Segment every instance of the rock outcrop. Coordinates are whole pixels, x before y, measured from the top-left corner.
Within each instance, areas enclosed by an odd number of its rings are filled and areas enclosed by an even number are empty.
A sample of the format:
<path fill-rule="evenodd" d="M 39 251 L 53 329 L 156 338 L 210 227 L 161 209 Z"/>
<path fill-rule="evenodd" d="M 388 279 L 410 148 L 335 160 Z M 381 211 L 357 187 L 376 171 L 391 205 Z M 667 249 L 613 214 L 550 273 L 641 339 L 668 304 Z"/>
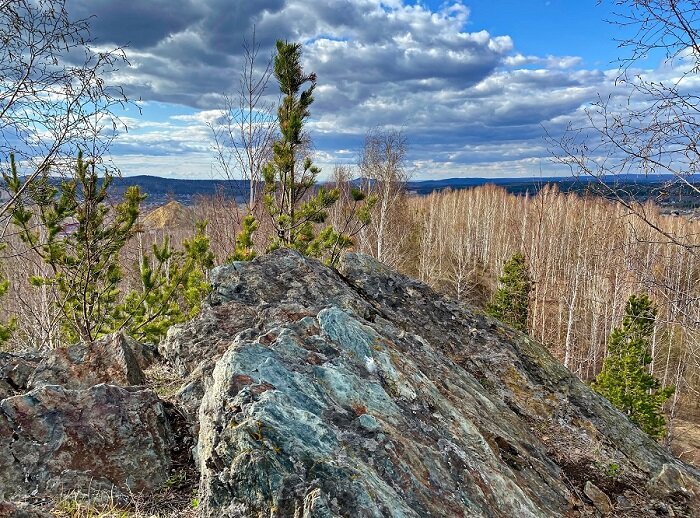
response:
<path fill-rule="evenodd" d="M 277 516 L 302 517 L 358 516 L 470 516 L 503 517 L 595 516 L 609 511 L 613 516 L 699 515 L 700 473 L 675 459 L 575 377 L 531 339 L 361 255 L 348 254 L 338 272 L 284 249 L 249 263 L 233 263 L 213 271 L 214 290 L 200 317 L 171 332 L 159 350 L 188 380 L 177 396 L 199 437 L 195 454 L 201 474 L 200 495 L 202 514 L 213 517 Z"/>
<path fill-rule="evenodd" d="M 28 495 L 56 495 L 73 490 L 96 491 L 117 489 L 128 493 L 152 490 L 161 486 L 169 475 L 172 434 L 163 406 L 152 391 L 135 388 L 130 389 L 101 384 L 85 390 L 72 390 L 56 385 L 40 387 L 28 393 L 4 399 L 0 406 L 0 499 L 22 498 Z"/>
<path fill-rule="evenodd" d="M 700 472 L 674 458 L 574 376 L 531 339 L 362 255 L 347 254 L 337 271 L 289 250 L 280 250 L 248 263 L 233 263 L 212 271 L 213 290 L 196 319 L 172 329 L 157 352 L 118 335 L 48 353 L 20 355 L 0 354 L 0 516 L 50 516 L 52 500 L 67 492 L 104 490 L 113 495 L 166 492 L 181 482 L 180 506 L 169 516 L 191 515 L 193 461 L 199 478 L 198 511 L 202 517 L 471 517 L 700 516 Z M 166 403 L 144 385 L 150 372 L 172 398 Z M 160 361 L 158 376 L 147 366 Z"/>
<path fill-rule="evenodd" d="M 13 354 L 0 352 L 0 400 L 26 391 L 30 383 L 30 378 L 34 372 L 41 360 L 40 356 L 33 354 Z"/>
<path fill-rule="evenodd" d="M 5 518 L 54 518 L 51 513 L 43 511 L 25 503 L 19 502 L 0 501 L 0 517 Z"/>
<path fill-rule="evenodd" d="M 67 388 L 76 389 L 88 388 L 101 383 L 106 383 L 123 386 L 144 384 L 145 378 L 143 371 L 152 363 L 154 352 L 146 346 L 127 337 L 122 333 L 115 333 L 104 337 L 90 344 L 80 343 L 50 351 L 37 367 L 31 376 L 29 383 L 32 387 L 47 385 L 61 385 Z"/>
<path fill-rule="evenodd" d="M 90 344 L 78 344 L 42 353 L 18 355 L 0 353 L 0 504 L 0 516 L 26 516 L 44 511 L 25 506 L 24 499 L 60 498 L 64 494 L 76 491 L 93 494 L 102 491 L 114 495 L 156 491 L 170 478 L 173 460 L 186 445 L 176 411 L 143 386 L 146 380 L 144 371 L 155 358 L 155 349 L 135 342 L 120 334 L 113 334 Z M 1 501 L 15 498 L 15 503 Z"/>

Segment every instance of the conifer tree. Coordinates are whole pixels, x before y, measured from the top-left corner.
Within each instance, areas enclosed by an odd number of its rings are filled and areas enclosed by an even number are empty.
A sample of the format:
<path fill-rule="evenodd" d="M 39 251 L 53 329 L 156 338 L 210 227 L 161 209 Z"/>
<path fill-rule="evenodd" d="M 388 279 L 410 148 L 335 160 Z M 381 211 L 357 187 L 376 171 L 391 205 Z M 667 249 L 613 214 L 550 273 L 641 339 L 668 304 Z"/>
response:
<path fill-rule="evenodd" d="M 211 289 L 205 274 L 213 265 L 214 258 L 209 245 L 209 238 L 205 235 L 206 222 L 199 222 L 194 237 L 183 242 L 183 250 L 173 251 L 167 236 L 160 245 L 155 242 L 151 255 L 144 254 L 140 267 L 141 284 L 139 288 L 131 291 L 117 307 L 118 323 L 115 328 L 125 330 L 128 335 L 142 341 L 157 343 L 164 337 L 171 326 L 185 321 L 195 316 L 201 310 L 201 302 Z"/>
<path fill-rule="evenodd" d="M 16 317 L 12 317 L 7 323 L 0 322 L 0 346 L 9 340 L 12 334 L 16 327 Z M 8 279 L 0 279 L 0 300 L 6 294 L 8 290 L 10 285 Z M 0 243 L 0 250 L 4 249 L 6 245 L 4 243 Z"/>
<path fill-rule="evenodd" d="M 85 162 L 81 151 L 77 159 L 74 179 L 62 181 L 58 188 L 50 181 L 47 169 L 28 189 L 31 208 L 19 199 L 12 209 L 12 221 L 19 229 L 21 239 L 38 254 L 48 267 L 48 275 L 31 277 L 31 283 L 36 286 L 49 285 L 57 290 L 56 305 L 58 310 L 61 335 L 66 344 L 80 340 L 90 342 L 111 331 L 114 325 L 114 309 L 120 293 L 118 285 L 123 277 L 119 263 L 119 253 L 127 241 L 134 235 L 140 204 L 145 197 L 137 187 L 130 187 L 111 214 L 106 202 L 112 178 L 107 172 L 101 180 L 93 164 Z M 3 174 L 11 192 L 18 193 L 23 185 L 12 157 L 10 174 Z"/>
<path fill-rule="evenodd" d="M 151 256 L 145 255 L 140 266 L 141 287 L 122 296 L 121 252 L 128 241 L 136 234 L 141 202 L 145 199 L 138 187 L 130 187 L 112 210 L 107 203 L 112 177 L 108 172 L 100 179 L 93 165 L 86 163 L 81 152 L 78 156 L 74 178 L 61 182 L 57 188 L 46 172 L 27 189 L 29 206 L 19 197 L 12 210 L 12 222 L 18 227 L 20 238 L 41 258 L 48 273 L 30 278 L 32 285 L 50 287 L 54 293 L 52 308 L 55 312 L 63 345 L 81 341 L 89 343 L 111 332 L 122 330 L 137 339 L 158 342 L 170 326 L 192 317 L 199 311 L 201 302 L 210 289 L 205 273 L 213 264 L 213 257 L 205 231 L 206 223 L 199 223 L 195 236 L 183 242 L 183 250 L 173 251 L 167 239 L 159 246 L 155 245 Z M 11 171 L 3 176 L 11 192 L 20 192 L 22 182 L 11 157 Z"/>
<path fill-rule="evenodd" d="M 320 188 L 314 193 L 314 188 L 320 169 L 314 165 L 308 153 L 308 143 L 303 127 L 309 116 L 309 108 L 313 101 L 313 92 L 316 85 L 316 74 L 304 74 L 301 62 L 301 44 L 277 41 L 277 54 L 274 61 L 274 73 L 283 96 L 278 112 L 280 138 L 273 145 L 273 157 L 263 170 L 265 185 L 264 203 L 271 217 L 275 233 L 269 248 L 289 247 L 311 256 L 323 256 L 325 252 L 341 243 L 348 247 L 347 242 L 330 226 L 317 233 L 314 226 L 323 223 L 327 217 L 327 211 L 339 198 L 339 190 Z"/>
<path fill-rule="evenodd" d="M 231 261 L 249 261 L 255 258 L 256 254 L 254 249 L 253 236 L 259 225 L 255 218 L 252 214 L 248 214 L 243 220 L 241 230 L 236 237 L 235 244 L 235 249 L 233 255 L 228 259 Z"/>
<path fill-rule="evenodd" d="M 529 295 L 532 288 L 532 284 L 524 255 L 518 252 L 513 255 L 504 265 L 502 274 L 499 278 L 499 286 L 492 298 L 491 302 L 487 305 L 486 312 L 490 315 L 502 321 L 523 332 L 527 332 L 528 326 Z"/>
<path fill-rule="evenodd" d="M 659 438 L 665 434 L 665 420 L 662 410 L 663 403 L 676 391 L 674 387 L 661 387 L 659 381 L 648 372 L 648 366 L 652 360 L 649 350 L 656 320 L 656 308 L 647 295 L 631 295 L 626 305 L 622 326 L 614 329 L 610 336 L 608 344 L 608 353 L 602 370 L 592 385 L 595 391 L 605 397 L 635 423 L 652 437 Z"/>
<path fill-rule="evenodd" d="M 197 223 L 195 235 L 183 242 L 183 260 L 181 269 L 183 273 L 183 297 L 187 310 L 185 314 L 187 319 L 191 319 L 201 311 L 201 302 L 211 290 L 211 286 L 208 281 L 208 272 L 214 265 L 214 254 L 210 248 L 210 241 L 206 233 L 207 221 L 201 221 Z"/>

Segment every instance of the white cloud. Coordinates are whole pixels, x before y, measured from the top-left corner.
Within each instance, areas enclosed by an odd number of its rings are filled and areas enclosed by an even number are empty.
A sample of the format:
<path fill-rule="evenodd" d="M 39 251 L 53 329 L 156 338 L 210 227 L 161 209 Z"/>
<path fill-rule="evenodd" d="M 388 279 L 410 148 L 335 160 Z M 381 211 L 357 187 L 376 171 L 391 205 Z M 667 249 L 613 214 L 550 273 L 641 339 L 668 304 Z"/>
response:
<path fill-rule="evenodd" d="M 199 124 L 205 124 L 214 122 L 220 119 L 225 115 L 225 111 L 221 109 L 215 109 L 213 110 L 203 110 L 193 114 L 181 115 L 175 115 L 170 118 L 173 120 L 196 123 Z"/>
<path fill-rule="evenodd" d="M 205 160 L 211 149 L 210 133 L 206 125 L 221 116 L 222 92 L 235 88 L 241 65 L 241 44 L 255 25 L 261 56 L 270 56 L 276 38 L 303 41 L 305 69 L 317 72 L 318 80 L 309 128 L 318 150 L 317 161 L 328 169 L 336 162 L 351 162 L 366 130 L 378 126 L 404 129 L 419 176 L 496 175 L 500 168 L 503 174 L 536 174 L 541 164 L 547 164 L 549 153 L 543 143 L 543 125 L 554 132 L 563 130 L 569 120 L 582 120 L 584 107 L 595 99 L 597 92 L 610 93 L 615 71 L 585 70 L 578 56 L 535 56 L 518 53 L 518 42 L 507 35 L 489 33 L 470 24 L 470 7 L 458 1 L 448 2 L 435 12 L 421 4 L 409 5 L 400 0 L 183 0 L 124 3 L 116 0 L 70 0 L 80 13 L 96 12 L 95 37 L 102 43 L 132 43 L 127 51 L 133 67 L 120 71 L 117 78 L 133 98 L 182 104 L 198 109 L 194 114 L 176 115 L 166 121 L 129 120 L 130 133 L 117 139 L 113 152 L 130 172 L 149 170 L 153 174 L 186 175 L 188 171 L 207 176 L 212 170 Z M 654 72 L 669 77 L 669 69 Z M 163 168 L 155 167 L 157 160 L 163 160 Z M 271 99 L 277 99 L 271 83 Z"/>
<path fill-rule="evenodd" d="M 153 156 L 138 154 L 121 154 L 113 157 L 113 163 L 122 173 L 129 176 L 142 175 L 153 175 L 162 177 L 188 179 L 196 178 L 218 178 L 218 174 L 212 164 L 210 153 L 200 153 L 188 152 L 175 155 L 165 155 Z"/>

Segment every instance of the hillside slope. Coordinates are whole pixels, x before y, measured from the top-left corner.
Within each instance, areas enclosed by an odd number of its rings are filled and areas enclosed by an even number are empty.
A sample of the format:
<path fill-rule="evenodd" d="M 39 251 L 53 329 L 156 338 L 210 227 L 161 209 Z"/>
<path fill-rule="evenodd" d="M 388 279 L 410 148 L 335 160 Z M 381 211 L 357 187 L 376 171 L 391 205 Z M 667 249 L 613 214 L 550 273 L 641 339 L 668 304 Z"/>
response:
<path fill-rule="evenodd" d="M 172 329 L 158 350 L 117 333 L 90 344 L 24 354 L 0 353 L 0 516 L 25 517 L 77 516 L 78 499 L 89 498 L 83 516 L 178 517 L 473 517 L 700 516 L 700 472 L 672 457 L 529 338 L 363 256 L 347 254 L 338 272 L 289 250 L 279 250 L 248 263 L 232 263 L 212 271 L 213 291 L 198 318 Z M 124 507 L 104 514 L 105 501 Z"/>

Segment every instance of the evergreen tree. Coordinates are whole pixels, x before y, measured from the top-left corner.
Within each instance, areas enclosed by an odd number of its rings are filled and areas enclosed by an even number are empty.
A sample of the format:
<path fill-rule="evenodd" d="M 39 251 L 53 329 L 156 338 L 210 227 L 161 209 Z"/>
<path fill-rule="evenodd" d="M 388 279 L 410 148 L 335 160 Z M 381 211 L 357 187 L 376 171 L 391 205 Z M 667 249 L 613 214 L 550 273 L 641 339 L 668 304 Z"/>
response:
<path fill-rule="evenodd" d="M 352 238 L 371 223 L 371 212 L 378 199 L 376 195 L 368 195 L 361 190 L 351 186 L 342 186 L 340 207 L 335 207 L 336 219 L 339 229 L 338 231 L 333 227 L 328 227 L 321 232 L 326 232 L 326 235 L 321 237 L 321 242 L 327 246 L 324 255 L 326 264 L 335 265 L 339 260 L 343 252 L 354 244 Z"/>
<path fill-rule="evenodd" d="M 171 326 L 185 321 L 195 316 L 201 310 L 201 302 L 211 289 L 205 274 L 213 265 L 213 254 L 210 249 L 209 239 L 205 234 L 206 222 L 199 222 L 196 233 L 190 240 L 184 240 L 182 251 L 172 251 L 167 236 L 160 245 L 153 244 L 152 255 L 144 254 L 140 267 L 141 287 L 130 292 L 116 310 L 119 322 L 116 328 L 125 330 L 127 334 L 141 341 L 157 343 L 163 338 Z"/>
<path fill-rule="evenodd" d="M 236 237 L 234 254 L 228 259 L 231 261 L 249 261 L 255 258 L 256 254 L 254 249 L 253 236 L 259 225 L 255 218 L 252 214 L 248 214 L 243 220 L 241 230 Z"/>
<path fill-rule="evenodd" d="M 49 179 L 47 171 L 27 189 L 29 206 L 19 197 L 12 210 L 12 221 L 19 229 L 20 238 L 45 262 L 47 274 L 30 278 L 32 285 L 50 287 L 54 293 L 52 309 L 56 312 L 62 343 L 91 342 L 110 332 L 122 330 L 137 339 L 158 342 L 170 326 L 192 317 L 199 311 L 201 301 L 210 289 L 205 273 L 213 264 L 213 257 L 205 231 L 206 223 L 199 223 L 195 236 L 183 242 L 183 250 L 172 251 L 168 240 L 153 248 L 152 257 L 146 254 L 140 266 L 141 287 L 123 296 L 122 288 L 121 252 L 128 241 L 136 234 L 141 202 L 146 198 L 137 187 L 129 187 L 121 201 L 111 210 L 107 203 L 112 177 L 107 172 L 100 180 L 93 164 L 86 163 L 81 152 L 78 156 L 74 178 L 60 183 L 58 187 Z M 11 157 L 11 171 L 4 176 L 9 189 L 20 194 L 23 185 Z M 4 331 L 0 326 L 0 340 Z"/>
<path fill-rule="evenodd" d="M 327 209 L 337 201 L 340 194 L 338 189 L 327 190 L 321 187 L 314 192 L 314 188 L 320 169 L 314 165 L 307 153 L 308 144 L 304 130 L 304 125 L 309 116 L 309 108 L 313 101 L 313 92 L 316 85 L 316 74 L 305 74 L 301 65 L 301 44 L 277 41 L 277 54 L 274 61 L 274 73 L 283 96 L 278 112 L 280 138 L 273 145 L 273 157 L 263 170 L 265 185 L 264 203 L 271 217 L 275 231 L 270 248 L 289 247 L 308 255 L 319 257 L 340 244 L 346 247 L 350 244 L 330 226 L 317 233 L 314 226 L 323 223 L 327 217 Z"/>
<path fill-rule="evenodd" d="M 528 318 L 529 296 L 532 286 L 524 254 L 517 252 L 504 264 L 503 273 L 499 279 L 499 286 L 486 308 L 488 314 L 523 332 L 528 332 Z"/>
<path fill-rule="evenodd" d="M 80 340 L 90 342 L 111 331 L 114 325 L 114 309 L 120 293 L 119 286 L 122 276 L 119 260 L 119 253 L 128 240 L 134 235 L 141 201 L 145 198 L 137 187 L 130 187 L 111 214 L 106 202 L 112 178 L 107 172 L 100 180 L 94 165 L 84 161 L 82 152 L 78 155 L 74 179 L 63 181 L 58 188 L 49 179 L 47 170 L 27 189 L 32 207 L 28 208 L 19 200 L 12 209 L 12 221 L 19 228 L 21 239 L 38 254 L 48 267 L 48 274 L 41 276 L 35 276 L 30 279 L 35 286 L 49 285 L 57 290 L 56 305 L 58 310 L 61 335 L 66 344 Z M 11 172 L 4 175 L 8 188 L 15 194 L 20 193 L 22 182 L 11 158 Z"/>
<path fill-rule="evenodd" d="M 0 346 L 9 340 L 16 327 L 16 317 L 12 317 L 7 323 L 0 322 Z M 9 288 L 9 281 L 6 279 L 0 279 L 0 299 L 6 294 Z M 4 243 L 0 243 L 0 250 L 4 249 L 6 245 Z"/>
<path fill-rule="evenodd" d="M 199 221 L 194 235 L 191 239 L 183 241 L 184 257 L 181 268 L 184 273 L 183 277 L 183 298 L 187 310 L 185 314 L 187 319 L 191 319 L 201 311 L 201 302 L 211 290 L 211 286 L 208 281 L 208 272 L 214 265 L 214 254 L 210 248 L 210 241 L 206 233 L 207 221 Z"/>
<path fill-rule="evenodd" d="M 647 295 L 632 295 L 627 302 L 622 326 L 613 330 L 608 343 L 608 353 L 602 370 L 592 385 L 594 390 L 606 398 L 629 417 L 636 424 L 654 438 L 661 438 L 665 433 L 665 420 L 662 410 L 663 403 L 676 391 L 674 387 L 661 388 L 659 381 L 648 372 L 648 366 L 652 360 L 649 350 L 655 324 L 656 308 Z"/>

